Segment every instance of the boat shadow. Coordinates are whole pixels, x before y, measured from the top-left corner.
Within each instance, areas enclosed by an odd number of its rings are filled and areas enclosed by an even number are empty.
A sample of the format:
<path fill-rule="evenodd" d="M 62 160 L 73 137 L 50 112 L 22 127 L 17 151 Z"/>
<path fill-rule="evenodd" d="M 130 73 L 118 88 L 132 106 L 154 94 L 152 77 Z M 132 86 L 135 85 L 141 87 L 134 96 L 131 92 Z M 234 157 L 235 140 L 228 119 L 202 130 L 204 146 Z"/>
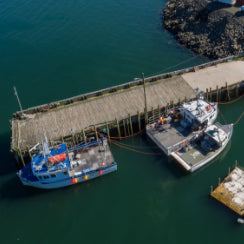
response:
<path fill-rule="evenodd" d="M 8 133 L 1 134 L 0 137 L 0 142 L 1 154 L 0 173 L 0 177 L 6 175 L 16 172 L 16 167 L 15 160 L 13 156 L 10 151 L 10 141 L 11 135 L 9 131 Z"/>

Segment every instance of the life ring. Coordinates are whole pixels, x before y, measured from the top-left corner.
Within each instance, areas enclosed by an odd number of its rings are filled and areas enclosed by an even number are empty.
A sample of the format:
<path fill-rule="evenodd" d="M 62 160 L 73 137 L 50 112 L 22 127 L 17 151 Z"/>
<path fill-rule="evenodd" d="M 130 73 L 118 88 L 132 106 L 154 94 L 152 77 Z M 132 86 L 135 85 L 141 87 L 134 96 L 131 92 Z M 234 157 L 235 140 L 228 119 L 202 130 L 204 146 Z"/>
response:
<path fill-rule="evenodd" d="M 209 106 L 206 106 L 206 110 L 207 112 L 210 111 L 211 107 L 211 105 L 207 105 Z"/>

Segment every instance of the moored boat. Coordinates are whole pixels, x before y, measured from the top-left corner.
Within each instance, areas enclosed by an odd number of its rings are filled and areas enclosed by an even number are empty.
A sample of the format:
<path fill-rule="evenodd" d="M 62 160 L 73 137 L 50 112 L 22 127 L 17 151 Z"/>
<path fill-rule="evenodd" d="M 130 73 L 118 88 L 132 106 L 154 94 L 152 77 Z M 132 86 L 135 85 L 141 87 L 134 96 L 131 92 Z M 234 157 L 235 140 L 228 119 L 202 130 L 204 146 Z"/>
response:
<path fill-rule="evenodd" d="M 207 164 L 221 153 L 227 145 L 232 135 L 233 129 L 233 124 L 226 125 L 222 125 L 219 123 L 215 123 L 214 125 L 210 125 L 204 130 L 200 132 L 195 134 L 190 141 L 186 142 L 183 147 L 179 150 L 171 153 L 170 155 L 180 164 L 187 170 L 193 172 Z"/>
<path fill-rule="evenodd" d="M 68 149 L 66 142 L 52 147 L 48 146 L 47 140 L 42 142 L 42 144 L 36 153 L 32 158 L 31 162 L 21 169 L 17 174 L 24 185 L 26 185 L 38 188 L 51 189 L 67 186 L 86 181 L 109 173 L 117 170 L 117 164 L 114 160 L 113 156 L 111 152 L 106 138 L 102 138 L 100 139 L 82 143 Z"/>

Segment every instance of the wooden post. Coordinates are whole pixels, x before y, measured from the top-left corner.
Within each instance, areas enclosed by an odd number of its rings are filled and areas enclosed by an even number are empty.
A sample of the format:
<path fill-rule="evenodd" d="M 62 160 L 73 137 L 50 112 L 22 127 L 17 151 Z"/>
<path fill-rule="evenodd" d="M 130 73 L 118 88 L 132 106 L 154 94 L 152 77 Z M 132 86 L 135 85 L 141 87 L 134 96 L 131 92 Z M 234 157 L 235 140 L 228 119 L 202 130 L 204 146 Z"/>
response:
<path fill-rule="evenodd" d="M 141 124 L 140 115 L 139 111 L 137 111 L 138 117 L 138 130 L 141 131 Z"/>
<path fill-rule="evenodd" d="M 142 73 L 143 81 L 144 95 L 145 108 L 144 106 L 145 114 L 145 124 L 148 124 L 148 117 L 147 102 L 146 91 L 145 86 L 145 82 L 144 73 Z"/>
<path fill-rule="evenodd" d="M 180 106 L 181 102 L 180 97 L 178 100 L 178 106 Z"/>
<path fill-rule="evenodd" d="M 110 137 L 110 133 L 108 123 L 106 121 L 106 126 L 108 138 L 109 143 L 111 143 Z"/>
<path fill-rule="evenodd" d="M 206 88 L 206 100 L 208 100 L 208 88 Z"/>
<path fill-rule="evenodd" d="M 84 129 L 82 129 L 83 137 L 83 138 L 86 144 L 86 135 Z"/>
<path fill-rule="evenodd" d="M 78 138 L 78 142 L 82 142 L 83 141 L 82 130 L 79 134 Z"/>
<path fill-rule="evenodd" d="M 220 90 L 219 98 L 219 102 L 222 101 L 222 88 L 224 87 L 221 87 Z"/>
<path fill-rule="evenodd" d="M 124 136 L 127 136 L 126 128 L 125 121 L 123 118 L 123 124 L 124 132 Z"/>
<path fill-rule="evenodd" d="M 154 121 L 154 111 L 153 107 L 151 108 L 152 112 L 152 117 Z"/>
<path fill-rule="evenodd" d="M 119 123 L 117 119 L 115 119 L 117 124 L 117 129 L 119 138 L 121 138 L 121 135 Z"/>
<path fill-rule="evenodd" d="M 51 138 L 49 138 L 49 145 L 52 146 L 53 146 Z"/>
<path fill-rule="evenodd" d="M 133 136 L 133 128 L 132 124 L 131 115 L 129 113 L 129 119 L 130 125 L 131 133 Z"/>
<path fill-rule="evenodd" d="M 219 176 L 218 181 L 218 185 L 220 185 L 221 180 Z"/>
<path fill-rule="evenodd" d="M 229 101 L 230 101 L 229 89 L 226 81 L 226 100 Z"/>
<path fill-rule="evenodd" d="M 127 126 L 128 135 L 130 135 L 129 120 L 127 119 L 126 118 Z"/>
<path fill-rule="evenodd" d="M 213 186 L 211 185 L 210 193 L 214 192 L 213 191 Z"/>
<path fill-rule="evenodd" d="M 27 149 L 28 155 L 30 159 L 31 161 L 32 159 L 32 158 L 31 154 L 29 150 L 30 150 L 29 146 L 27 146 Z"/>
<path fill-rule="evenodd" d="M 95 125 L 94 124 L 94 128 L 96 139 L 97 142 L 98 140 L 98 135 L 97 130 Z"/>
<path fill-rule="evenodd" d="M 72 132 L 72 139 L 74 146 L 76 145 L 75 138 Z"/>
<path fill-rule="evenodd" d="M 158 103 L 158 114 L 160 117 L 160 107 Z"/>
<path fill-rule="evenodd" d="M 21 150 L 18 148 L 18 153 L 22 163 L 22 164 L 24 168 L 25 164 Z"/>
<path fill-rule="evenodd" d="M 212 101 L 212 89 L 210 87 L 210 101 Z"/>
<path fill-rule="evenodd" d="M 236 86 L 236 90 L 235 92 L 236 94 L 235 93 L 236 97 L 239 97 L 239 84 L 237 84 Z"/>
<path fill-rule="evenodd" d="M 216 101 L 218 104 L 219 100 L 218 95 L 219 91 L 218 90 L 218 86 L 216 86 Z"/>

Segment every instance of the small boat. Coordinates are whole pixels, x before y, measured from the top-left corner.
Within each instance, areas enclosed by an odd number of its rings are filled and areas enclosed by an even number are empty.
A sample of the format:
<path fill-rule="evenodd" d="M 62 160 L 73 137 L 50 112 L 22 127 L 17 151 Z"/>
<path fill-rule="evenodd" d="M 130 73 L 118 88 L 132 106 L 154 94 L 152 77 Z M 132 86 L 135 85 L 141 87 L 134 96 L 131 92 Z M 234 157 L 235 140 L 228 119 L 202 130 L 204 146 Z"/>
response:
<path fill-rule="evenodd" d="M 182 148 L 171 153 L 170 155 L 178 162 L 188 171 L 193 172 L 205 165 L 219 155 L 224 149 L 228 143 L 232 135 L 233 129 L 233 124 L 226 125 L 222 125 L 219 123 L 215 123 L 214 125 L 210 125 L 204 130 L 200 132 L 196 132 L 194 136 L 188 141 L 183 142 Z"/>
<path fill-rule="evenodd" d="M 117 170 L 117 165 L 109 148 L 106 138 L 100 138 L 100 139 L 82 143 L 70 148 L 64 143 L 51 147 L 48 146 L 47 140 L 43 141 L 40 147 L 32 158 L 31 162 L 21 169 L 17 174 L 24 185 L 26 185 L 38 188 L 51 189 L 63 187 L 87 181 L 94 178 L 104 175 Z"/>

